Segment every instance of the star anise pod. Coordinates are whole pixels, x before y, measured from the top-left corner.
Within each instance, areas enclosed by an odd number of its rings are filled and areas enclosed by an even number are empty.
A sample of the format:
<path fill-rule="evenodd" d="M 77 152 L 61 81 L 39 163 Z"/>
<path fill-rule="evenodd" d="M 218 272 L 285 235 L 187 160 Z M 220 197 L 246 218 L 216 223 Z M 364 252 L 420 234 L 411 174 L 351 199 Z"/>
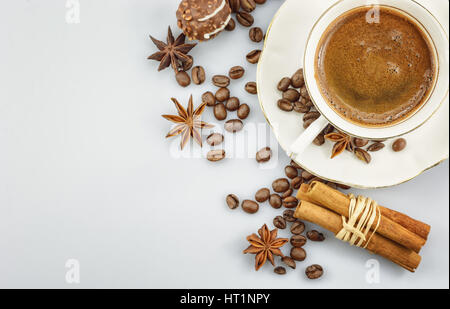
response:
<path fill-rule="evenodd" d="M 258 230 L 259 237 L 255 234 L 248 236 L 247 239 L 251 245 L 247 249 L 243 251 L 244 254 L 248 253 L 252 254 L 256 254 L 255 259 L 255 267 L 256 271 L 260 269 L 265 263 L 267 259 L 275 266 L 274 261 L 274 255 L 284 257 L 283 253 L 281 252 L 280 248 L 286 244 L 289 240 L 285 238 L 277 238 L 277 229 L 270 231 L 265 223 L 264 226 Z"/>
<path fill-rule="evenodd" d="M 201 147 L 202 145 L 202 139 L 200 131 L 204 128 L 211 128 L 214 126 L 200 120 L 201 116 L 205 109 L 206 103 L 201 104 L 198 108 L 194 110 L 193 105 L 193 99 L 191 94 L 189 101 L 187 110 L 174 98 L 170 99 L 174 102 L 178 112 L 178 115 L 162 115 L 164 118 L 177 124 L 167 135 L 166 138 L 172 137 L 181 134 L 181 148 L 182 150 L 192 136 Z"/>
<path fill-rule="evenodd" d="M 331 141 L 331 142 L 335 143 L 332 150 L 331 158 L 333 158 L 339 155 L 345 151 L 347 149 L 351 151 L 352 151 L 353 145 L 351 141 L 351 137 L 344 133 L 340 132 L 333 132 L 326 135 L 325 136 L 326 139 Z"/>
<path fill-rule="evenodd" d="M 158 40 L 151 36 L 150 37 L 153 42 L 159 50 L 159 51 L 155 53 L 148 57 L 148 59 L 160 61 L 158 72 L 166 68 L 171 65 L 174 71 L 178 73 L 178 68 L 184 63 L 192 61 L 190 57 L 186 55 L 197 45 L 195 44 L 185 44 L 185 35 L 182 33 L 175 39 L 172 32 L 170 27 L 168 28 L 167 43 Z"/>

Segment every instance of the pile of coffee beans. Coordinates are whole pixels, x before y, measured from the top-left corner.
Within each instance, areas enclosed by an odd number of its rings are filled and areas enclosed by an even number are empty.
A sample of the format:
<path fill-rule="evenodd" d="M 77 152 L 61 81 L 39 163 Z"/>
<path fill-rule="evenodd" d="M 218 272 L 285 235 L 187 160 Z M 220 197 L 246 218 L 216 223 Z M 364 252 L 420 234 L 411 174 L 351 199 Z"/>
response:
<path fill-rule="evenodd" d="M 213 109 L 213 114 L 218 121 L 225 121 L 227 118 L 230 112 L 236 112 L 237 119 L 232 119 L 225 122 L 224 127 L 225 130 L 231 133 L 235 133 L 241 131 L 244 126 L 243 120 L 247 119 L 250 113 L 250 107 L 248 104 L 242 103 L 238 97 L 232 96 L 228 87 L 230 86 L 232 80 L 237 80 L 241 78 L 245 75 L 245 69 L 240 66 L 234 66 L 229 70 L 228 75 L 214 75 L 211 79 L 212 84 L 218 88 L 216 91 L 208 91 L 204 93 L 201 98 L 203 103 L 205 103 Z M 211 150 L 207 155 L 207 160 L 214 162 L 220 161 L 225 158 L 225 150 Z M 211 146 L 216 146 L 221 144 L 224 140 L 224 136 L 218 133 L 214 133 L 207 137 L 207 143 Z"/>
<path fill-rule="evenodd" d="M 308 230 L 304 222 L 294 217 L 295 208 L 297 207 L 299 202 L 296 196 L 296 192 L 302 183 L 310 183 L 313 181 L 320 181 L 337 189 L 350 189 L 349 187 L 325 181 L 304 170 L 292 160 L 284 169 L 286 177 L 282 177 L 274 180 L 270 187 L 264 187 L 256 191 L 254 199 L 246 199 L 240 204 L 243 211 L 249 214 L 254 214 L 258 212 L 262 204 L 267 202 L 272 208 L 277 210 L 283 208 L 283 212 L 275 216 L 272 223 L 275 228 L 290 231 L 291 236 L 289 242 L 291 247 L 288 255 L 281 258 L 282 266 L 278 265 L 274 269 L 275 274 L 283 275 L 287 273 L 287 268 L 296 269 L 296 264 L 307 260 L 308 256 L 305 247 L 309 241 L 314 242 L 322 242 L 326 239 L 324 234 L 314 229 Z M 323 275 L 323 269 L 320 265 L 314 264 L 305 269 L 306 276 L 310 279 L 316 279 Z M 226 203 L 230 209 L 237 209 L 239 206 L 239 198 L 233 194 L 229 194 L 226 198 Z M 259 151 L 256 159 L 267 158 L 264 152 L 269 152 L 271 148 L 264 148 Z"/>
<path fill-rule="evenodd" d="M 316 120 L 320 117 L 320 113 L 316 111 L 314 105 L 311 100 L 304 81 L 303 70 L 301 67 L 290 77 L 284 77 L 278 82 L 277 88 L 281 93 L 281 97 L 277 103 L 278 108 L 285 112 L 295 112 L 303 114 L 303 127 L 306 129 Z M 335 130 L 330 124 L 315 138 L 313 143 L 318 146 L 325 144 L 325 135 Z"/>
<path fill-rule="evenodd" d="M 208 106 L 213 108 L 214 115 L 217 120 L 222 121 L 226 120 L 229 112 L 236 112 L 238 119 L 234 119 L 230 120 L 225 123 L 225 130 L 235 133 L 241 130 L 244 126 L 242 120 L 244 120 L 250 115 L 250 109 L 249 104 L 241 103 L 240 99 L 232 95 L 228 87 L 231 83 L 231 80 L 236 80 L 242 78 L 245 73 L 245 69 L 240 66 L 234 66 L 228 71 L 228 76 L 224 75 L 214 75 L 212 78 L 212 84 L 219 88 L 214 93 L 210 91 L 205 92 L 202 96 L 202 102 L 206 103 Z"/>

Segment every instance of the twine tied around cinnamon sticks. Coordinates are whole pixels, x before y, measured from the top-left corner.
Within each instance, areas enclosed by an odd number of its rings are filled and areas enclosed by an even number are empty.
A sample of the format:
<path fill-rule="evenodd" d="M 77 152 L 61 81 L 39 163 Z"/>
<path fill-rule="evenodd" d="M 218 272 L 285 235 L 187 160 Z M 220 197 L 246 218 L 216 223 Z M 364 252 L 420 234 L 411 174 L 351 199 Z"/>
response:
<path fill-rule="evenodd" d="M 348 219 L 344 216 L 342 216 L 342 222 L 343 228 L 335 236 L 339 239 L 353 245 L 360 247 L 364 244 L 363 248 L 367 248 L 373 235 L 375 234 L 379 226 L 381 218 L 380 209 L 379 211 L 378 205 L 374 200 L 361 196 L 356 197 L 352 194 L 349 195 L 350 201 Z M 371 229 L 373 232 L 367 240 L 367 235 Z M 372 226 L 377 218 L 377 221 L 375 227 Z"/>
<path fill-rule="evenodd" d="M 426 243 L 431 227 L 427 224 L 412 218 L 404 214 L 382 206 L 370 199 L 363 197 L 356 198 L 338 191 L 318 181 L 314 181 L 309 184 L 303 183 L 297 193 L 297 197 L 300 202 L 294 213 L 294 217 L 314 223 L 322 227 L 349 242 L 360 246 L 371 252 L 384 257 L 412 272 L 419 266 L 421 259 L 419 252 Z"/>

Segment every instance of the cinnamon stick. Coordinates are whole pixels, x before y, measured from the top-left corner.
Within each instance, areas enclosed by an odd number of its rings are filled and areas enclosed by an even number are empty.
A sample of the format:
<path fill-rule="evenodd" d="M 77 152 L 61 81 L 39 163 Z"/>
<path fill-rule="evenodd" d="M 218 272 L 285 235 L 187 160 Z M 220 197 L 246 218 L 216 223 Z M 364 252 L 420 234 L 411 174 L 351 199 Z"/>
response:
<path fill-rule="evenodd" d="M 350 198 L 346 195 L 320 182 L 312 182 L 309 186 L 306 196 L 310 197 L 310 200 L 348 218 Z M 426 242 L 425 239 L 412 232 L 408 229 L 395 222 L 389 218 L 381 214 L 380 223 L 377 230 L 377 233 L 405 247 L 413 250 L 419 253 L 422 247 Z"/>
<path fill-rule="evenodd" d="M 427 240 L 431 229 L 430 225 L 414 219 L 404 214 L 385 207 L 379 205 L 379 209 L 381 213 L 381 215 L 392 220 L 420 237 Z M 317 201 L 313 201 L 307 193 L 309 189 L 309 184 L 303 183 L 298 191 L 297 198 L 299 200 L 303 200 L 315 203 L 317 204 Z M 346 196 L 343 192 L 341 195 Z"/>
<path fill-rule="evenodd" d="M 372 237 L 367 245 L 367 250 L 384 257 L 412 272 L 419 266 L 421 259 L 420 255 L 412 250 L 404 247 L 395 242 L 376 233 Z M 294 217 L 314 223 L 336 234 L 343 228 L 342 219 L 340 215 L 328 209 L 303 200 L 295 210 Z M 369 233 L 368 238 L 369 239 L 372 233 Z M 366 245 L 365 241 L 362 246 Z"/>

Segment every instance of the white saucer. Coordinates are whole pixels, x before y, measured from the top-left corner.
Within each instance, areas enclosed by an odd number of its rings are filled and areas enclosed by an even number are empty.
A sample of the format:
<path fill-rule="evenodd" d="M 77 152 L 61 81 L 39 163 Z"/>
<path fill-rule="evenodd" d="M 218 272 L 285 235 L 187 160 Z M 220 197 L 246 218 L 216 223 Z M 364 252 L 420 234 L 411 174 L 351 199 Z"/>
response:
<path fill-rule="evenodd" d="M 391 150 L 392 141 L 387 141 L 385 149 L 372 154 L 372 162 L 368 165 L 358 160 L 349 152 L 345 152 L 334 159 L 330 159 L 332 145 L 329 141 L 321 147 L 311 144 L 301 156 L 296 158 L 296 162 L 306 170 L 321 178 L 359 188 L 375 188 L 393 186 L 411 180 L 426 170 L 437 165 L 448 158 L 449 150 L 449 101 L 448 94 L 441 107 L 430 120 L 421 127 L 405 136 L 408 142 L 408 147 L 402 152 L 396 153 Z M 325 10 L 333 4 L 335 0 L 306 1 L 298 0 L 286 0 L 275 16 L 268 31 L 263 52 L 259 62 L 257 75 L 258 95 L 262 110 L 281 147 L 286 151 L 289 147 L 303 131 L 302 123 L 302 114 L 294 112 L 283 112 L 277 106 L 277 102 L 280 98 L 280 93 L 275 87 L 282 77 L 292 75 L 297 69 L 302 67 L 302 60 L 306 39 L 314 23 Z M 449 20 L 449 3 L 445 0 L 423 0 L 418 2 L 428 9 L 437 18 L 448 34 Z"/>

